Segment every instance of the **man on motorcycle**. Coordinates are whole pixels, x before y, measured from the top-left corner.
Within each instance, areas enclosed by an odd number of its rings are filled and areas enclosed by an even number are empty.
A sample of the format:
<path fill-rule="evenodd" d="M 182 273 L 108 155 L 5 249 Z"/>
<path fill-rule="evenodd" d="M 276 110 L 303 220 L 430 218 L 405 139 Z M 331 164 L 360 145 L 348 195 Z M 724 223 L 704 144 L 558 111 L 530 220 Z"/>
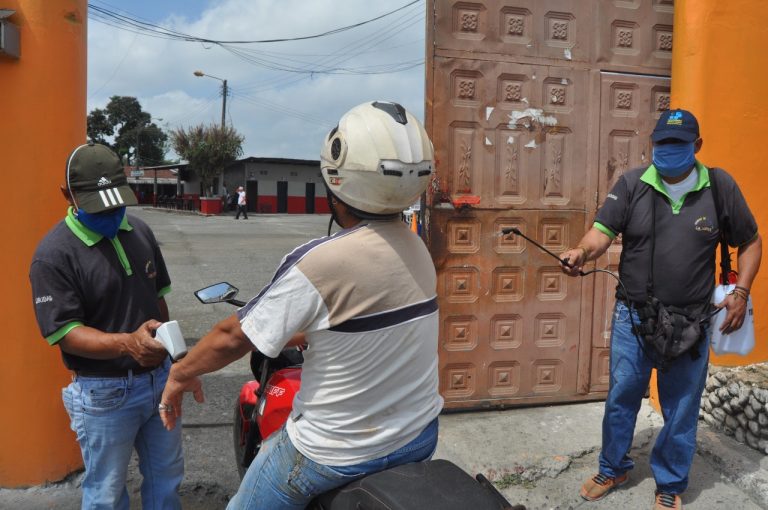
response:
<path fill-rule="evenodd" d="M 399 220 L 400 213 L 424 193 L 432 171 L 433 148 L 422 125 L 397 103 L 375 102 L 360 105 L 347 112 L 327 137 L 320 157 L 333 218 L 344 230 L 296 248 L 283 259 L 270 284 L 234 315 L 218 323 L 171 371 L 161 402 L 163 420 L 171 430 L 181 414 L 182 393 L 189 390 L 202 402 L 201 384 L 197 376 L 223 367 L 254 349 L 274 358 L 286 347 L 306 341 L 301 388 L 294 400 L 292 414 L 283 428 L 267 438 L 228 508 L 303 509 L 315 496 L 365 476 L 404 463 L 425 460 L 432 456 L 437 444 L 437 417 L 444 403 L 438 390 L 436 273 L 423 242 Z"/>

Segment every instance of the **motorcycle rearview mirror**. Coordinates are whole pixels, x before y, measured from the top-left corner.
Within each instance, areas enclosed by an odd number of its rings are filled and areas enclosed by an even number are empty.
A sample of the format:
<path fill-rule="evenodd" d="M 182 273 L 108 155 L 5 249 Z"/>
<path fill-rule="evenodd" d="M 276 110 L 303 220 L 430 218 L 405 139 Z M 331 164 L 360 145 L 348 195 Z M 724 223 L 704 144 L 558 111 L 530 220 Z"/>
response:
<path fill-rule="evenodd" d="M 195 296 L 204 304 L 209 304 L 227 302 L 233 300 L 240 290 L 227 282 L 221 282 L 216 284 L 209 286 L 194 292 Z"/>

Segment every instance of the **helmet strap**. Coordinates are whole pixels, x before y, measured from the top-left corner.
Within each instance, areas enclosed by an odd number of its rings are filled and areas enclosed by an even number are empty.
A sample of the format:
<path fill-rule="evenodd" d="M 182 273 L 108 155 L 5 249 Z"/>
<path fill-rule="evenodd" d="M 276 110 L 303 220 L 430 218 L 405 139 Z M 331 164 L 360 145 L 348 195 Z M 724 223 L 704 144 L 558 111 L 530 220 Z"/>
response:
<path fill-rule="evenodd" d="M 360 220 L 372 220 L 377 221 L 390 220 L 399 217 L 400 213 L 382 214 L 376 214 L 363 211 L 351 206 L 334 195 L 326 183 L 324 183 L 326 188 L 326 195 L 329 208 L 331 212 L 328 228 L 329 237 L 334 220 L 341 228 L 345 228 L 340 222 L 337 209 L 334 205 L 338 202 L 343 203 L 346 207 L 347 212 Z"/>
<path fill-rule="evenodd" d="M 333 194 L 330 189 L 325 182 L 326 196 L 329 209 L 331 212 L 331 216 L 329 220 L 327 236 L 331 236 L 331 229 L 334 222 L 341 227 L 338 217 L 337 211 L 335 207 L 335 201 L 338 200 Z"/>

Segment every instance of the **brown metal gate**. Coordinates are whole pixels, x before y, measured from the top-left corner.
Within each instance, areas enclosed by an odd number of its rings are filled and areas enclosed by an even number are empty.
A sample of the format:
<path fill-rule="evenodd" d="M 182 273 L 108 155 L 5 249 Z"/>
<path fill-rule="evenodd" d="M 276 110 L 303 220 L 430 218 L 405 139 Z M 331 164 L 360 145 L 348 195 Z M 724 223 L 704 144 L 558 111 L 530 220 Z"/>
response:
<path fill-rule="evenodd" d="M 437 176 L 428 195 L 427 238 L 437 268 L 441 318 L 440 375 L 447 407 L 466 408 L 569 401 L 602 396 L 607 388 L 607 336 L 614 283 L 605 277 L 572 279 L 562 274 L 556 261 L 524 241 L 499 236 L 502 227 L 515 226 L 557 254 L 578 243 L 609 188 L 624 170 L 650 161 L 649 135 L 659 111 L 669 108 L 669 69 L 671 60 L 672 0 L 488 0 L 481 2 L 430 0 L 428 6 L 427 125 L 435 145 Z M 615 269 L 620 251 L 618 242 L 597 264 Z"/>

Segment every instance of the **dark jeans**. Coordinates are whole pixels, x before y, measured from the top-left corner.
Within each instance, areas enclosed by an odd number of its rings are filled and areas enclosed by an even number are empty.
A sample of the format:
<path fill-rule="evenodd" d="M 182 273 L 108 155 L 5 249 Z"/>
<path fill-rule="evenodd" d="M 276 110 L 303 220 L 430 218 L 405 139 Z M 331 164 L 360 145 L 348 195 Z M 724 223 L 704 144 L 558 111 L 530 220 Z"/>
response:
<path fill-rule="evenodd" d="M 694 361 L 687 352 L 669 364 L 668 372 L 658 372 L 658 389 L 664 424 L 657 438 L 651 454 L 650 463 L 658 490 L 679 495 L 687 489 L 689 473 L 696 448 L 696 433 L 700 401 L 707 375 L 709 338 L 695 347 L 700 353 L 700 357 Z M 633 468 L 634 464 L 629 456 L 638 412 L 650 379 L 652 364 L 641 350 L 631 330 L 630 313 L 625 304 L 619 301 L 615 307 L 612 329 L 610 361 L 610 385 L 603 422 L 602 449 L 599 460 L 601 473 L 609 477 L 619 476 Z M 634 322 L 639 323 L 637 313 L 633 311 Z"/>
<path fill-rule="evenodd" d="M 246 205 L 238 205 L 237 208 L 237 213 L 235 219 L 239 219 L 240 214 L 242 213 L 244 217 L 244 219 L 248 219 Z"/>

